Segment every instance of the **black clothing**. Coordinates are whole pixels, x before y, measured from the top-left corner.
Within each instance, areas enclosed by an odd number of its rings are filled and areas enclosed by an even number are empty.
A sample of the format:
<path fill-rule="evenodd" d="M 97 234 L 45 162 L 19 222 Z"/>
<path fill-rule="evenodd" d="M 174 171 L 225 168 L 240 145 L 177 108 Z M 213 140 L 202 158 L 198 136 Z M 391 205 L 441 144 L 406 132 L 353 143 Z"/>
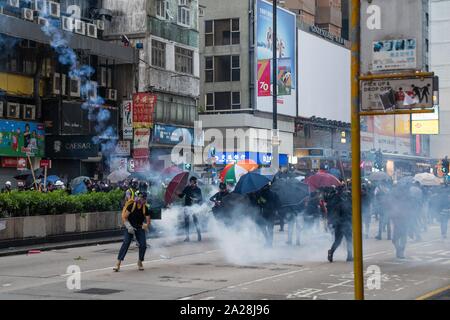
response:
<path fill-rule="evenodd" d="M 225 196 L 229 195 L 229 192 L 227 191 L 222 191 L 218 192 L 210 198 L 210 201 L 217 203 L 215 202 L 221 202 Z"/>
<path fill-rule="evenodd" d="M 347 259 L 352 259 L 352 200 L 350 192 L 346 191 L 341 191 L 343 192 L 338 192 L 331 196 L 328 202 L 328 223 L 332 225 L 334 232 L 335 240 L 329 252 L 329 256 L 331 253 L 331 259 L 332 261 L 332 256 L 341 243 L 344 236 L 346 240 L 347 250 Z"/>
<path fill-rule="evenodd" d="M 185 201 L 184 206 L 191 206 L 194 204 L 199 204 L 203 201 L 201 189 L 197 186 L 191 187 L 193 186 L 187 186 L 179 196 L 181 198 L 185 197 Z"/>
<path fill-rule="evenodd" d="M 138 208 L 137 204 L 133 203 L 129 205 L 128 204 L 127 211 L 130 212 L 129 217 L 128 215 L 128 220 L 133 227 L 137 229 L 141 229 L 144 222 L 146 216 L 150 216 L 148 210 L 144 209 L 146 205 L 144 205 L 140 208 Z M 134 211 L 133 209 L 134 206 Z"/>

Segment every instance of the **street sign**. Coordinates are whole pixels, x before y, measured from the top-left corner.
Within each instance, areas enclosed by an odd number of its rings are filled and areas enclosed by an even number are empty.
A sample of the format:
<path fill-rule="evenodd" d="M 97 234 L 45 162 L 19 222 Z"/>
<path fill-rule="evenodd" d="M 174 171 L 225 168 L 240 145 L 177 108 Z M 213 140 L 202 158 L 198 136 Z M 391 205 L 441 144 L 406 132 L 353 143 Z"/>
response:
<path fill-rule="evenodd" d="M 398 110 L 425 109 L 433 108 L 433 77 L 412 77 L 397 79 L 394 78 L 361 80 L 361 112 L 375 111 Z"/>
<path fill-rule="evenodd" d="M 52 163 L 52 161 L 50 160 L 41 160 L 40 163 L 40 167 L 44 168 L 47 167 L 50 169 L 51 169 Z"/>

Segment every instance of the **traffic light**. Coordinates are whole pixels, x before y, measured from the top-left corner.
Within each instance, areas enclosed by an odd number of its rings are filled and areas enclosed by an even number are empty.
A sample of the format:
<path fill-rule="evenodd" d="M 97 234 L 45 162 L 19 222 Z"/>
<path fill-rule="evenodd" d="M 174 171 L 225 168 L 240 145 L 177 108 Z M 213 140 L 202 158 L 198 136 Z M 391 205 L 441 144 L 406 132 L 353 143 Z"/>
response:
<path fill-rule="evenodd" d="M 375 155 L 375 168 L 381 170 L 384 168 L 383 161 L 383 155 L 381 151 L 377 151 Z"/>
<path fill-rule="evenodd" d="M 184 164 L 184 169 L 188 171 L 191 171 L 192 167 L 192 165 L 190 164 Z"/>

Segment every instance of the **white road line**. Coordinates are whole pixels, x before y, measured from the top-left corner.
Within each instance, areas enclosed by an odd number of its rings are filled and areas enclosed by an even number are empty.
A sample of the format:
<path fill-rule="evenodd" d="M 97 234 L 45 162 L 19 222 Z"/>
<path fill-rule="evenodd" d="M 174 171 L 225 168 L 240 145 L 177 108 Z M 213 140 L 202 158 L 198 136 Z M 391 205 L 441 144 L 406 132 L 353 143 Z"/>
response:
<path fill-rule="evenodd" d="M 309 268 L 303 268 L 301 269 L 292 271 L 276 275 L 267 277 L 261 278 L 254 280 L 242 283 L 237 285 L 226 287 L 226 289 L 232 289 L 240 287 L 247 285 L 249 285 L 260 282 L 273 279 L 280 277 L 286 276 L 298 273 L 304 271 L 309 270 Z"/>
<path fill-rule="evenodd" d="M 179 300 L 190 300 L 194 298 L 191 296 L 187 297 L 186 297 L 178 299 Z"/>
<path fill-rule="evenodd" d="M 216 298 L 214 297 L 208 297 L 204 298 L 199 300 L 212 300 Z"/>

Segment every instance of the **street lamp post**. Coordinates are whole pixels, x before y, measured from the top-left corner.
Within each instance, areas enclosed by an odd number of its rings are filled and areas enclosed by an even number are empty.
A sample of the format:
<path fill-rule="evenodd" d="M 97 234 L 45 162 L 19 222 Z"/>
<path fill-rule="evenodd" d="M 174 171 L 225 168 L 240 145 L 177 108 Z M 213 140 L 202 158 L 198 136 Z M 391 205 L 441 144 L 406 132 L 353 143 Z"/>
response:
<path fill-rule="evenodd" d="M 279 167 L 279 143 L 277 117 L 277 0 L 273 0 L 273 33 L 272 40 L 273 50 L 272 69 L 273 105 L 273 120 L 272 143 L 272 160 L 271 164 L 272 168 L 278 171 Z"/>

